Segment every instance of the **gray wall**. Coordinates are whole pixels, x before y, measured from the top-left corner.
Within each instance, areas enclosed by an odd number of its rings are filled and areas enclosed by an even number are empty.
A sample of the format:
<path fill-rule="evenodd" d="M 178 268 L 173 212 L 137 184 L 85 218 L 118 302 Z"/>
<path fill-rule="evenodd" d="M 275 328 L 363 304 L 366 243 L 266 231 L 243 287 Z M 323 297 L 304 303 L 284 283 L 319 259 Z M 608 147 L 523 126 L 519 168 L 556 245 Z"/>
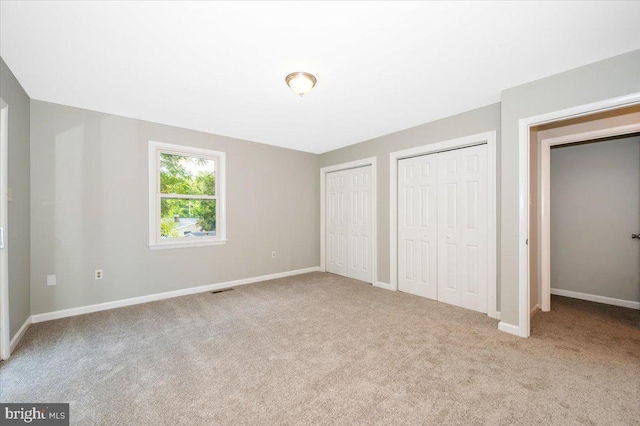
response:
<path fill-rule="evenodd" d="M 162 292 L 310 267 L 319 266 L 319 201 L 318 156 L 306 153 L 38 101 L 31 101 L 31 179 L 32 227 L 31 312 L 36 314 Z M 148 140 L 207 148 L 227 152 L 227 245 L 219 246 L 150 251 L 148 244 Z M 46 287 L 47 274 L 57 274 L 57 286 Z M 104 269 L 104 280 L 96 281 L 93 277 L 95 269 Z M 272 250 L 277 251 L 277 259 L 270 258 Z"/>
<path fill-rule="evenodd" d="M 507 324 L 519 325 L 519 267 L 518 263 L 519 235 L 518 209 L 519 199 L 519 173 L 518 128 L 520 119 L 611 98 L 640 92 L 640 49 L 632 52 L 506 90 L 502 92 L 501 113 L 502 142 L 501 147 L 501 281 L 501 320 Z"/>
<path fill-rule="evenodd" d="M 551 282 L 552 288 L 603 296 L 632 301 L 640 301 L 640 242 L 630 238 L 631 233 L 640 233 L 640 137 L 636 137 L 578 145 L 556 147 L 551 150 Z"/>
<path fill-rule="evenodd" d="M 7 235 L 9 252 L 8 257 L 10 334 L 12 338 L 30 315 L 30 198 L 29 194 L 30 182 L 29 166 L 30 112 L 29 98 L 4 61 L 0 57 L 0 95 L 9 106 L 8 147 L 8 186 L 13 192 L 13 201 L 8 203 L 8 226 Z"/>
<path fill-rule="evenodd" d="M 412 128 L 374 139 L 326 153 L 320 155 L 320 167 L 324 167 L 375 156 L 377 160 L 377 213 L 378 281 L 390 283 L 390 249 L 389 184 L 390 180 L 389 171 L 389 154 L 396 151 L 489 131 L 498 131 L 497 145 L 499 153 L 500 137 L 500 104 L 494 104 L 488 106 Z"/>

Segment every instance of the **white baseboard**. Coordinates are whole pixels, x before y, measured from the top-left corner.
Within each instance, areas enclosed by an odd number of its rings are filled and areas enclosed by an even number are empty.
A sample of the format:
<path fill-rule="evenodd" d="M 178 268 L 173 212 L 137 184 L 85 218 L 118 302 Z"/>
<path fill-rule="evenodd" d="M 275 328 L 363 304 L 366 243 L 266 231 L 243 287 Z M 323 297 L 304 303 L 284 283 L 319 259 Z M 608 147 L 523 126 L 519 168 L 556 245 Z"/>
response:
<path fill-rule="evenodd" d="M 519 327 L 506 323 L 505 323 L 501 321 L 498 325 L 498 329 L 501 331 L 521 337 L 527 337 L 525 336 L 521 336 L 521 332 Z"/>
<path fill-rule="evenodd" d="M 589 301 L 606 304 L 628 308 L 640 310 L 640 302 L 626 300 L 613 298 L 602 296 L 583 293 L 559 289 L 551 288 L 550 293 L 553 295 L 555 295 L 573 298 Z"/>
<path fill-rule="evenodd" d="M 373 283 L 373 286 L 388 290 L 393 290 L 393 289 L 390 284 L 378 281 Z"/>
<path fill-rule="evenodd" d="M 493 309 L 492 310 L 490 306 L 488 308 L 487 315 L 491 318 L 500 320 L 500 314 L 495 308 Z"/>
<path fill-rule="evenodd" d="M 36 323 L 101 311 L 166 299 L 199 293 L 207 292 L 232 287 L 302 274 L 319 271 L 319 266 L 267 275 L 236 280 L 172 291 L 137 297 L 115 301 L 62 310 L 39 314 L 32 315 L 31 322 Z"/>
<path fill-rule="evenodd" d="M 393 291 L 394 290 L 390 284 L 378 281 L 373 283 L 373 286 L 387 290 Z M 489 311 L 488 314 L 489 317 L 500 320 L 500 312 L 498 311 L 493 312 Z"/>
<path fill-rule="evenodd" d="M 32 318 L 30 315 L 10 341 L 10 353 L 12 353 L 17 346 L 29 327 L 32 323 Z"/>
<path fill-rule="evenodd" d="M 532 317 L 540 308 L 539 304 L 536 304 L 532 309 L 531 307 L 530 313 L 530 317 Z"/>

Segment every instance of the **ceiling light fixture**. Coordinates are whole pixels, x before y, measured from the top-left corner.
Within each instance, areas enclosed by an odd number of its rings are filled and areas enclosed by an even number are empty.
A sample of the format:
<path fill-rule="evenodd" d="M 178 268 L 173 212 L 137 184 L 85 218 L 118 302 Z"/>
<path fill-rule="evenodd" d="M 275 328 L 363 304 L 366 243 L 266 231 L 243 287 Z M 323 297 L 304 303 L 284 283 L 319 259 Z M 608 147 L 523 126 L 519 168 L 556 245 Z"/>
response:
<path fill-rule="evenodd" d="M 291 89 L 295 93 L 301 97 L 309 93 L 315 85 L 317 81 L 316 77 L 309 73 L 305 72 L 295 72 L 286 76 L 285 80 L 287 84 Z"/>

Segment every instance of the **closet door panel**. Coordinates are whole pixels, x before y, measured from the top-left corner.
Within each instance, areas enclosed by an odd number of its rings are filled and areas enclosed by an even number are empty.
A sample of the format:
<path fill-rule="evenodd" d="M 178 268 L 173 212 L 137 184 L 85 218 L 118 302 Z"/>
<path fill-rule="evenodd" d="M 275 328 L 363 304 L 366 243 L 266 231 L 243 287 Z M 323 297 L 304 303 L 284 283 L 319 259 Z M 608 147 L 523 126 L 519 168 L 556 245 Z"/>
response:
<path fill-rule="evenodd" d="M 400 160 L 398 171 L 398 276 L 399 290 L 432 299 L 437 299 L 437 198 L 437 155 L 430 155 Z"/>
<path fill-rule="evenodd" d="M 349 199 L 348 224 L 347 232 L 349 240 L 348 276 L 372 284 L 373 274 L 372 268 L 373 260 L 372 246 L 374 233 L 373 224 L 373 207 L 372 184 L 372 166 L 346 170 L 347 179 L 349 183 L 348 192 Z"/>
<path fill-rule="evenodd" d="M 346 194 L 346 186 L 345 175 L 341 172 L 335 172 L 326 174 L 326 199 L 325 206 L 326 210 L 325 214 L 326 226 L 326 268 L 327 272 L 347 276 L 347 217 Z"/>
<path fill-rule="evenodd" d="M 487 312 L 487 265 L 488 247 L 487 151 L 486 145 L 472 147 L 440 153 L 438 180 L 438 232 L 438 300 L 482 312 Z"/>
<path fill-rule="evenodd" d="M 373 252 L 372 248 L 374 232 L 373 225 L 373 185 L 372 166 L 358 168 L 328 173 L 326 177 L 325 223 L 326 229 L 326 271 L 371 283 L 373 279 Z"/>

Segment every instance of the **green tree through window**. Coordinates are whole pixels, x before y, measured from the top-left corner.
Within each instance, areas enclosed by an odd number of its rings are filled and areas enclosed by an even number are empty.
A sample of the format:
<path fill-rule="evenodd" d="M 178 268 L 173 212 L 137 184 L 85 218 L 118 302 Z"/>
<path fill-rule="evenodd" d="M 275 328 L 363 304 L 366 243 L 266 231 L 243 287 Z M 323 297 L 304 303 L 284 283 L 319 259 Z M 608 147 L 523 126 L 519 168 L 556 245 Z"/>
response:
<path fill-rule="evenodd" d="M 179 195 L 183 197 L 161 197 L 161 236 L 167 238 L 183 237 L 177 228 L 181 218 L 194 220 L 198 230 L 209 235 L 216 230 L 216 200 L 210 199 L 199 199 L 198 196 L 215 196 L 215 161 L 209 159 L 160 153 L 160 193 L 170 195 Z"/>

